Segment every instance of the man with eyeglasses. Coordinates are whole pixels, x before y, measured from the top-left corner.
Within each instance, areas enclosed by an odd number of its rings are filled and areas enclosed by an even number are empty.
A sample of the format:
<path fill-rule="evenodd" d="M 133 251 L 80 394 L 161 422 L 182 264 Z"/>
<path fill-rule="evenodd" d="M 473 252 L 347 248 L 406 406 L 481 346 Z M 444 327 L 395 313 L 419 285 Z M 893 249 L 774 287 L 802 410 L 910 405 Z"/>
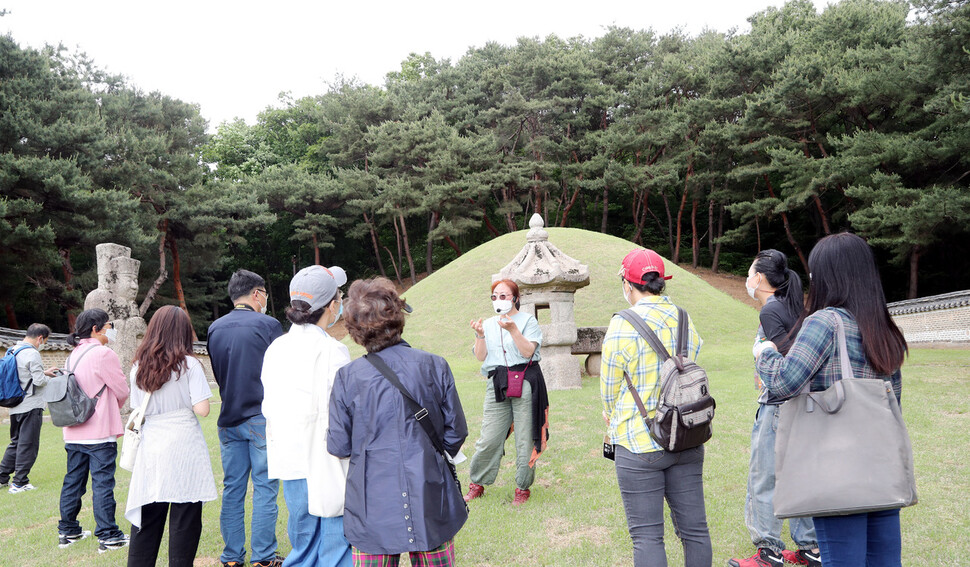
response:
<path fill-rule="evenodd" d="M 224 487 L 220 520 L 221 531 L 225 545 L 220 560 L 223 566 L 235 567 L 244 565 L 246 560 L 245 500 L 250 476 L 254 487 L 251 528 L 251 557 L 255 567 L 276 567 L 282 565 L 283 558 L 277 554 L 276 526 L 278 513 L 277 500 L 279 482 L 268 478 L 266 447 L 266 422 L 261 412 L 263 389 L 260 377 L 264 354 L 269 345 L 284 332 L 280 322 L 266 314 L 268 296 L 263 278 L 247 270 L 237 270 L 229 280 L 228 290 L 234 309 L 211 324 L 208 331 L 208 350 L 222 401 L 217 423 L 224 476 Z"/>

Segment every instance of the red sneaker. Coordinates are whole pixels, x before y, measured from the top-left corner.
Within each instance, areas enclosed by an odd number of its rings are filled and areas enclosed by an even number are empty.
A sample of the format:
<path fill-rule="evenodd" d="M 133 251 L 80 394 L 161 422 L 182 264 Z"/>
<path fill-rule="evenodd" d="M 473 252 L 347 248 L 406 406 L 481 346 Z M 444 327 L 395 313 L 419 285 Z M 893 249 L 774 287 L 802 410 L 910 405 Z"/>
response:
<path fill-rule="evenodd" d="M 776 554 L 769 549 L 765 548 L 759 548 L 756 554 L 751 557 L 744 559 L 730 559 L 727 564 L 731 567 L 782 567 L 785 562 L 781 554 Z"/>
<path fill-rule="evenodd" d="M 810 567 L 821 567 L 822 563 L 820 557 L 820 553 L 806 550 L 793 551 L 787 550 L 783 550 L 782 555 L 785 563 L 796 565 L 806 565 Z"/>
<path fill-rule="evenodd" d="M 516 488 L 515 491 L 515 496 L 512 505 L 516 506 L 520 505 L 524 503 L 529 500 L 530 494 L 530 490 L 524 490 Z"/>
<path fill-rule="evenodd" d="M 468 502 L 476 498 L 478 498 L 484 495 L 484 486 L 477 484 L 473 483 L 469 483 L 469 489 L 464 497 L 464 501 Z"/>

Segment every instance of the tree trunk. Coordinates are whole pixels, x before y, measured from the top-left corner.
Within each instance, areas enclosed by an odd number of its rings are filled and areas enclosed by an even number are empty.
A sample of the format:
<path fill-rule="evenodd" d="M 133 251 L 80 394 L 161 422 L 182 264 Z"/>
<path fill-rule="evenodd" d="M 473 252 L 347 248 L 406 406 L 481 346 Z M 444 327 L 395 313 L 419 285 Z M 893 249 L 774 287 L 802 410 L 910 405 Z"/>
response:
<path fill-rule="evenodd" d="M 59 249 L 59 254 L 62 260 L 62 268 L 65 280 L 65 291 L 68 292 L 73 291 L 73 280 L 74 272 L 70 260 L 70 250 L 65 248 Z M 68 320 L 69 332 L 74 332 L 75 329 L 76 315 L 69 310 L 67 316 Z"/>
<path fill-rule="evenodd" d="M 402 232 L 402 236 L 406 258 L 408 262 L 411 277 L 412 285 L 416 285 L 416 274 L 412 255 L 410 249 L 408 236 L 406 230 L 405 220 L 402 214 L 399 217 Z"/>
<path fill-rule="evenodd" d="M 918 283 L 918 271 L 919 259 L 923 251 L 923 247 L 920 245 L 914 245 L 910 254 L 910 268 L 909 287 L 907 297 L 909 299 L 916 299 L 918 296 L 918 291 L 917 287 Z"/>
<path fill-rule="evenodd" d="M 819 196 L 816 193 L 813 198 L 815 205 L 821 219 L 824 235 L 831 235 L 831 230 L 829 221 Z"/>
<path fill-rule="evenodd" d="M 487 212 L 483 206 L 483 219 L 486 227 L 494 238 L 500 236 L 500 233 L 495 227 L 490 220 Z"/>
<path fill-rule="evenodd" d="M 320 257 L 320 253 L 318 243 L 318 239 L 315 231 L 311 233 L 312 237 L 312 241 L 314 253 L 314 265 L 321 265 Z"/>
<path fill-rule="evenodd" d="M 458 245 L 453 241 L 451 237 L 445 235 L 443 238 L 446 243 L 456 252 L 457 256 L 461 256 L 462 252 Z"/>
<path fill-rule="evenodd" d="M 788 240 L 797 254 L 803 266 L 804 273 L 809 273 L 809 270 L 806 257 L 798 243 L 795 239 L 791 229 L 787 213 L 780 213 Z M 766 182 L 769 194 L 772 198 L 776 198 L 772 185 L 766 173 L 763 177 Z"/>
<path fill-rule="evenodd" d="M 672 253 L 674 249 L 673 232 L 673 219 L 667 194 L 663 191 L 660 192 L 663 200 L 668 223 L 667 229 L 668 243 L 669 249 Z"/>
<path fill-rule="evenodd" d="M 19 329 L 19 326 L 13 306 L 10 302 L 5 302 L 5 309 L 7 320 L 7 324 L 8 328 L 15 329 Z"/>
<path fill-rule="evenodd" d="M 429 276 L 433 270 L 432 262 L 433 244 L 432 233 L 437 224 L 439 213 L 436 211 L 432 211 L 429 221 L 429 225 L 427 238 L 426 263 L 426 270 Z"/>
<path fill-rule="evenodd" d="M 677 264 L 680 260 L 679 258 L 682 235 L 682 218 L 684 210 L 686 206 L 688 191 L 688 186 L 690 178 L 693 172 L 693 163 L 689 163 L 685 177 L 685 181 L 683 193 L 677 215 L 676 230 L 676 240 L 674 244 L 675 246 L 672 259 L 673 263 Z"/>
<path fill-rule="evenodd" d="M 173 282 L 176 294 L 176 298 L 178 299 L 180 308 L 184 311 L 191 321 L 191 316 L 188 310 L 180 277 L 180 259 L 175 238 L 169 238 L 168 241 L 173 259 Z M 197 341 L 198 339 L 193 326 L 192 334 L 193 336 L 193 341 Z"/>
<path fill-rule="evenodd" d="M 159 254 L 159 269 L 158 276 L 148 291 L 139 308 L 139 313 L 141 317 L 145 316 L 151 304 L 161 285 L 166 281 L 168 274 L 166 267 L 166 258 L 165 249 L 168 238 L 168 224 L 169 220 L 166 218 L 159 223 L 159 229 L 161 233 L 158 250 Z"/>
<path fill-rule="evenodd" d="M 386 278 L 387 276 L 381 259 L 377 235 L 374 225 L 368 217 L 367 213 L 363 213 L 364 222 L 368 225 L 375 256 L 381 275 Z"/>
<path fill-rule="evenodd" d="M 385 246 L 383 247 L 387 252 L 396 276 L 397 283 L 402 287 L 404 285 L 398 265 L 394 260 L 394 256 L 390 249 Z"/>
<path fill-rule="evenodd" d="M 712 272 L 717 273 L 719 270 L 719 260 L 722 244 L 720 240 L 723 235 L 723 233 L 725 207 L 722 203 L 719 207 L 717 230 L 717 242 L 714 249 L 712 267 Z"/>
<path fill-rule="evenodd" d="M 692 231 L 692 267 L 696 269 L 699 263 L 699 253 L 700 245 L 698 236 L 697 221 L 697 211 L 698 199 L 692 199 L 691 223 Z"/>
<path fill-rule="evenodd" d="M 710 198 L 708 205 L 708 250 L 710 254 L 714 255 L 714 224 L 715 220 L 714 211 L 714 200 Z"/>
<path fill-rule="evenodd" d="M 608 216 L 609 192 L 608 187 L 604 186 L 603 193 L 603 199 L 602 216 L 601 223 L 600 232 L 605 234 L 607 232 Z"/>

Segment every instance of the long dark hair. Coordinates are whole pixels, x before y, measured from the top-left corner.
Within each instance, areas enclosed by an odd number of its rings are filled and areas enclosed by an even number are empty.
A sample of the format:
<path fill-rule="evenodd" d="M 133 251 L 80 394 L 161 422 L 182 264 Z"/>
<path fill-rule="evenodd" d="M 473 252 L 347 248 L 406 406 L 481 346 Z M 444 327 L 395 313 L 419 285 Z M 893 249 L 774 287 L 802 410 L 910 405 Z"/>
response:
<path fill-rule="evenodd" d="M 86 310 L 79 314 L 75 322 L 75 332 L 69 335 L 68 341 L 72 346 L 76 346 L 83 339 L 91 338 L 91 334 L 93 329 L 101 330 L 109 322 L 109 315 L 105 310 L 98 308 L 94 308 Z"/>
<path fill-rule="evenodd" d="M 774 296 L 786 306 L 792 320 L 799 319 L 804 309 L 802 282 L 798 274 L 789 268 L 787 258 L 783 252 L 773 249 L 767 249 L 760 252 L 756 255 L 753 264 L 755 272 L 763 274 L 771 286 L 775 289 Z"/>
<path fill-rule="evenodd" d="M 805 316 L 828 307 L 841 307 L 850 312 L 858 325 L 867 360 L 876 371 L 883 375 L 891 374 L 901 366 L 908 349 L 904 336 L 889 314 L 880 277 L 871 248 L 861 237 L 848 233 L 840 233 L 821 238 L 809 255 L 810 284 Z"/>
<path fill-rule="evenodd" d="M 184 370 L 187 365 L 186 356 L 194 356 L 192 349 L 193 344 L 191 323 L 186 313 L 177 306 L 167 305 L 156 311 L 148 325 L 143 341 L 135 353 L 134 361 L 138 363 L 136 385 L 145 392 L 155 392 L 169 381 L 173 372 L 177 374 Z"/>

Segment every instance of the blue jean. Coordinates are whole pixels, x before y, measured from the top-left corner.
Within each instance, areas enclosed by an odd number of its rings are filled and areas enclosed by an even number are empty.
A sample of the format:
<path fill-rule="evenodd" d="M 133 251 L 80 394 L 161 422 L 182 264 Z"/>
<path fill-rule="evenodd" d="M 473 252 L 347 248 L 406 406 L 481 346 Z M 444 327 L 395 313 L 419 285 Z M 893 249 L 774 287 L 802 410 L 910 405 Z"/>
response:
<path fill-rule="evenodd" d="M 682 542 L 686 567 L 712 567 L 712 546 L 706 518 L 702 478 L 704 455 L 703 446 L 676 453 L 661 451 L 636 454 L 617 444 L 615 448 L 615 463 L 618 482 L 634 548 L 634 566 L 666 567 L 667 561 L 664 545 L 664 499 L 668 502 L 675 532 Z"/>
<path fill-rule="evenodd" d="M 308 494 L 307 483 L 305 479 L 283 481 L 284 496 L 289 514 L 287 529 L 292 548 L 284 563 L 284 567 L 314 566 L 327 567 L 352 567 L 352 549 L 343 532 L 343 516 L 325 518 L 311 515 L 308 510 Z M 335 486 L 334 490 L 344 490 L 343 486 Z"/>
<path fill-rule="evenodd" d="M 775 442 L 780 412 L 780 405 L 759 404 L 755 419 L 751 437 L 751 452 L 745 509 L 745 522 L 755 546 L 759 548 L 767 548 L 778 554 L 786 548 L 781 538 L 783 521 L 775 516 L 773 506 L 773 497 L 775 486 Z M 789 527 L 792 540 L 799 549 L 810 550 L 817 548 L 817 539 L 812 518 L 790 518 Z"/>
<path fill-rule="evenodd" d="M 64 478 L 60 498 L 60 520 L 57 525 L 59 533 L 70 535 L 80 534 L 82 530 L 77 518 L 81 508 L 81 498 L 85 494 L 88 475 L 90 472 L 93 496 L 93 512 L 96 523 L 95 536 L 101 540 L 115 538 L 123 535 L 115 521 L 116 502 L 114 496 L 117 442 L 107 442 L 102 444 L 89 445 L 68 443 L 64 445 L 67 453 L 67 471 Z"/>
<path fill-rule="evenodd" d="M 222 464 L 224 473 L 224 487 L 220 519 L 220 527 L 225 546 L 220 558 L 222 562 L 236 561 L 246 563 L 245 501 L 250 476 L 252 480 L 254 490 L 251 523 L 251 539 L 252 561 L 266 561 L 274 558 L 277 550 L 276 525 L 278 513 L 277 501 L 279 481 L 268 479 L 266 445 L 265 418 L 261 415 L 250 418 L 238 426 L 218 428 Z"/>
<path fill-rule="evenodd" d="M 815 517 L 814 521 L 817 531 L 823 566 L 828 567 L 901 567 L 901 535 L 899 509 L 887 511 L 840 516 Z"/>

